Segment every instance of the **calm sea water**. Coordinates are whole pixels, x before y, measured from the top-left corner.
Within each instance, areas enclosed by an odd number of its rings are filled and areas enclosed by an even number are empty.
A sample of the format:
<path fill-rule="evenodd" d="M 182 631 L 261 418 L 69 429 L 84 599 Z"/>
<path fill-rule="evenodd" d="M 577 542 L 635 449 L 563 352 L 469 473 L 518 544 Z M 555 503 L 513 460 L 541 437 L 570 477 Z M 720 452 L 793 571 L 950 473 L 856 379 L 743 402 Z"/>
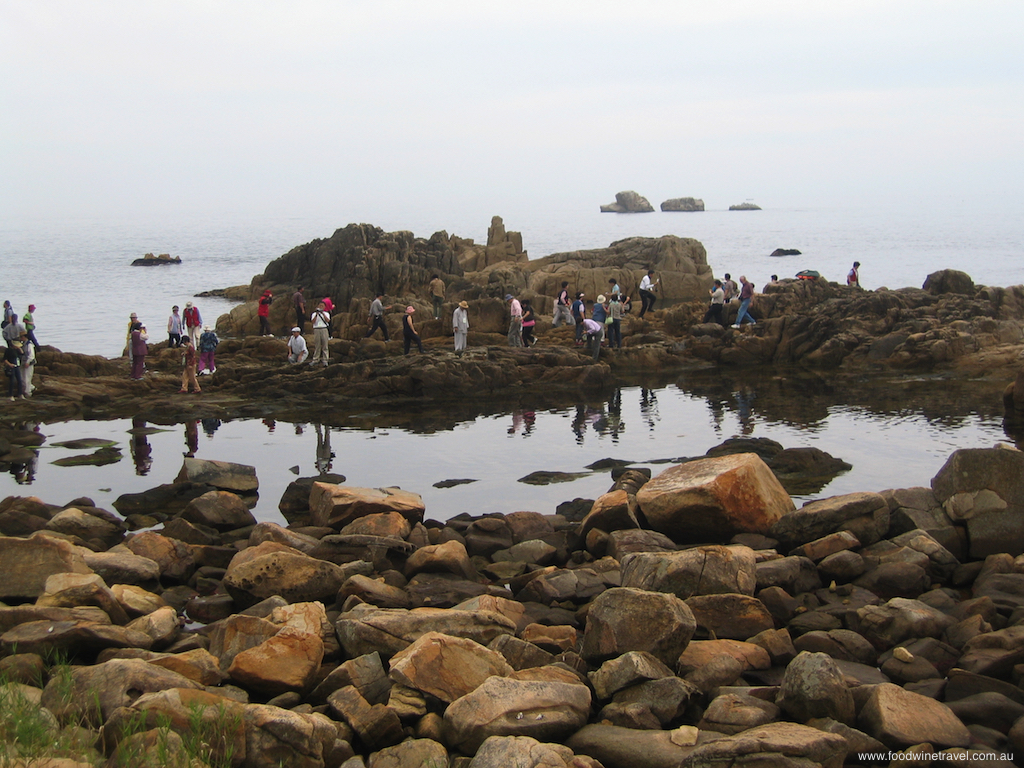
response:
<path fill-rule="evenodd" d="M 698 213 L 601 214 L 597 204 L 559 210 L 519 207 L 504 211 L 344 211 L 301 218 L 248 217 L 165 220 L 0 220 L 0 258 L 3 264 L 2 299 L 9 299 L 20 315 L 29 303 L 36 304 L 37 337 L 66 351 L 119 356 L 128 315 L 135 310 L 156 339 L 162 338 L 172 304 L 181 306 L 197 292 L 247 283 L 271 261 L 294 246 L 327 236 L 351 222 L 373 223 L 387 231 L 409 230 L 424 238 L 439 230 L 484 242 L 492 213 L 502 215 L 507 229 L 521 231 L 531 259 L 562 251 L 602 247 L 625 237 L 673 234 L 702 240 L 715 273 L 745 274 L 760 287 L 773 275 L 790 276 L 803 269 L 815 269 L 832 280 L 843 280 L 854 259 L 862 262 L 861 279 L 865 288 L 919 286 L 930 272 L 943 268 L 961 269 L 983 284 L 1010 285 L 1024 283 L 1024 219 L 1008 207 L 982 208 L 952 203 L 945 208 L 871 209 L 793 209 L 734 212 L 715 210 Z M 183 258 L 181 266 L 131 268 L 130 262 L 148 252 L 169 254 Z M 228 301 L 206 298 L 196 301 L 205 320 L 212 321 L 232 307 Z M 775 248 L 796 248 L 802 256 L 770 258 Z"/>

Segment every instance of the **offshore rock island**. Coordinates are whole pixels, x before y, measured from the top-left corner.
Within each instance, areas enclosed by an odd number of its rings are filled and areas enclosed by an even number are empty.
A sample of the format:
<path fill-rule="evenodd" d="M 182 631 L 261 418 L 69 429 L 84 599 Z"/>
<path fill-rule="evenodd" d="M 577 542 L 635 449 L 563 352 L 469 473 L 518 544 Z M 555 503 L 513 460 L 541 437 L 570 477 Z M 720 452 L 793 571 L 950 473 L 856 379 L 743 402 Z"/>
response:
<path fill-rule="evenodd" d="M 61 505 L 17 496 L 0 501 L 0 710 L 42 711 L 51 742 L 73 733 L 82 765 L 139 766 L 146 751 L 168 755 L 171 765 L 356 768 L 414 765 L 654 768 L 693 766 L 896 764 L 910 751 L 946 762 L 986 752 L 985 765 L 1014 765 L 1008 754 L 1024 754 L 1024 453 L 1009 447 L 955 450 L 929 484 L 819 498 L 796 509 L 781 445 L 735 439 L 662 471 L 615 467 L 606 493 L 548 509 L 431 520 L 416 489 L 352 487 L 336 474 L 296 479 L 278 503 L 288 527 L 255 520 L 247 503 L 259 485 L 254 468 L 186 458 L 174 484 L 118 498 L 111 513 L 83 496 Z M 655 376 L 717 366 L 719 371 L 768 370 L 780 386 L 807 368 L 828 376 L 941 375 L 955 385 L 1014 381 L 1024 345 L 1024 287 L 979 287 L 963 272 L 936 271 L 919 288 L 867 291 L 823 280 L 786 280 L 764 287 L 751 304 L 757 325 L 740 330 L 702 322 L 713 277 L 703 245 L 685 237 L 631 238 L 600 249 L 528 259 L 519 236 L 493 220 L 486 246 L 440 232 L 426 239 L 354 224 L 283 254 L 245 286 L 224 290 L 241 304 L 218 320 L 217 372 L 195 396 L 175 395 L 181 351 L 151 344 L 149 377 L 129 382 L 124 361 L 40 349 L 35 397 L 4 409 L 7 419 L 111 418 L 139 414 L 159 423 L 207 415 L 225 418 L 337 411 L 376 402 L 408 406 L 505 399 L 521 392 L 600 392 L 643 371 Z M 602 350 L 597 361 L 575 347 L 572 327 L 551 328 L 552 300 L 563 280 L 592 299 L 615 281 L 632 297 L 648 268 L 660 278 L 657 306 L 644 318 L 626 315 L 622 350 Z M 295 320 L 289 296 L 301 284 L 310 302 L 329 295 L 335 304 L 327 368 L 287 365 L 283 339 L 258 336 L 257 299 L 270 290 L 272 331 L 283 336 Z M 538 313 L 537 347 L 507 348 L 508 294 L 531 300 Z M 416 307 L 426 354 L 402 355 L 398 308 Z M 370 298 L 380 291 L 395 308 L 384 317 L 394 340 L 365 339 Z M 462 300 L 470 306 L 469 348 L 461 357 L 451 351 L 451 311 Z M 39 434 L 13 428 L 0 434 L 5 456 L 40 445 Z M 440 320 L 433 320 L 427 284 L 436 273 L 448 287 Z M 9 740 L 4 759 L 25 744 Z"/>

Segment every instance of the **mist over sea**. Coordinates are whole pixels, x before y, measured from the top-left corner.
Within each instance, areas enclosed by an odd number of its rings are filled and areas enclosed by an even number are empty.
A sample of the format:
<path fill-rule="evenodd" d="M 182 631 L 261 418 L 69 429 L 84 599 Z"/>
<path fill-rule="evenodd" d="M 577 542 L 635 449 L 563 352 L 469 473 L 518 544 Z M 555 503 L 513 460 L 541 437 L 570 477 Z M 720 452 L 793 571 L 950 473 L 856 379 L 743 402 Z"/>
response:
<path fill-rule="evenodd" d="M 129 313 L 137 312 L 155 341 L 163 340 L 170 307 L 194 299 L 209 324 L 233 305 L 225 300 L 192 297 L 201 291 L 247 283 L 271 261 L 301 243 L 330 236 L 335 230 L 353 222 L 375 224 L 386 231 L 409 230 L 424 238 L 439 230 L 484 242 L 491 215 L 501 215 L 508 230 L 520 231 L 531 259 L 557 252 L 604 247 L 614 241 L 633 236 L 675 235 L 700 239 L 716 276 L 746 274 L 759 288 L 774 274 L 789 278 L 802 269 L 814 269 L 830 280 L 842 281 L 854 260 L 861 261 L 861 283 L 866 289 L 920 287 L 928 273 L 945 268 L 964 270 L 979 284 L 1006 286 L 1024 283 L 1024 219 L 1008 205 L 987 206 L 951 201 L 947 204 L 893 208 L 790 208 L 747 211 L 709 210 L 697 213 L 600 214 L 597 198 L 590 205 L 557 209 L 519 204 L 493 212 L 431 209 L 374 211 L 343 210 L 300 217 L 256 215 L 106 219 L 0 219 L 1 298 L 10 300 L 19 315 L 34 302 L 38 340 L 64 350 L 113 357 L 120 355 Z M 149 252 L 182 257 L 182 265 L 147 268 L 131 267 L 131 261 Z M 801 256 L 769 257 L 776 248 L 799 249 Z"/>

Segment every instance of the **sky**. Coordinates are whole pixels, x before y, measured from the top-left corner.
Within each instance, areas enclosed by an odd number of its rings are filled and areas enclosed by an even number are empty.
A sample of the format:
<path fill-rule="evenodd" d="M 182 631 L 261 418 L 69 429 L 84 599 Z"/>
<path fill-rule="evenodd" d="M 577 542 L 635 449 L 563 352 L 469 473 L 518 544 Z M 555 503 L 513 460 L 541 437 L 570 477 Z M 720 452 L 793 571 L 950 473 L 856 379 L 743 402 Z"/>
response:
<path fill-rule="evenodd" d="M 751 198 L 763 205 L 840 205 L 851 201 L 1020 200 L 1024 185 L 1024 56 L 1019 52 L 1024 6 L 1019 0 L 884 0 L 559 1 L 369 0 L 312 1 L 0 0 L 0 218 L 213 213 L 299 214 L 332 206 L 480 205 L 493 211 L 521 204 L 608 203 L 619 190 L 635 189 L 656 204 L 669 197 L 696 196 L 719 209 Z"/>

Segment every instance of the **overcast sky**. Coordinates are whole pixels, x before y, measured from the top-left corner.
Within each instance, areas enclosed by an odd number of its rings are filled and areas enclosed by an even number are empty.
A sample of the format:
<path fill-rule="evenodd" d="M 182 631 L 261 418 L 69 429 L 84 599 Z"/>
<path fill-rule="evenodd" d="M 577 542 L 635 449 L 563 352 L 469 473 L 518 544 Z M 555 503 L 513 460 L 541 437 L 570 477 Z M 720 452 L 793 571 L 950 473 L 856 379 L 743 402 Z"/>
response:
<path fill-rule="evenodd" d="M 498 211 L 531 198 L 541 204 L 610 202 L 618 190 L 636 189 L 656 204 L 667 197 L 695 195 L 717 209 L 748 199 L 775 206 L 838 205 L 868 199 L 922 201 L 945 197 L 1020 201 L 1024 182 L 1024 4 L 1018 0 L 937 1 L 859 0 L 569 1 L 409 0 L 243 2 L 0 0 L 0 217 L 210 212 L 295 214 L 341 205 L 410 206 L 426 201 L 454 206 L 473 201 Z"/>

